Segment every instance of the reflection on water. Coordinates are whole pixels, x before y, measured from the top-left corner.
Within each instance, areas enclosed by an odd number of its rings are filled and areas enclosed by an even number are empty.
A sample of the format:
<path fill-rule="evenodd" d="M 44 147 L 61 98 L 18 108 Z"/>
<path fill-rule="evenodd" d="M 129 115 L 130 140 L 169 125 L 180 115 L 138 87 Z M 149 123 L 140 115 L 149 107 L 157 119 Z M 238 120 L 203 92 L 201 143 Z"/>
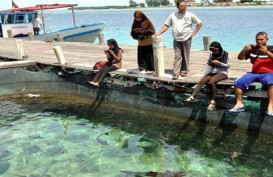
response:
<path fill-rule="evenodd" d="M 272 135 L 262 134 L 258 131 L 242 130 L 234 126 L 223 124 L 216 125 L 203 121 L 199 121 L 192 118 L 186 119 L 176 114 L 166 113 L 162 111 L 146 110 L 119 103 L 111 103 L 107 97 L 108 93 L 101 90 L 96 98 L 71 95 L 61 95 L 49 93 L 35 93 L 35 97 L 25 93 L 16 94 L 0 97 L 0 175 L 9 177 L 20 176 L 100 176 L 137 176 L 160 175 L 197 177 L 210 176 L 273 176 L 273 168 Z"/>

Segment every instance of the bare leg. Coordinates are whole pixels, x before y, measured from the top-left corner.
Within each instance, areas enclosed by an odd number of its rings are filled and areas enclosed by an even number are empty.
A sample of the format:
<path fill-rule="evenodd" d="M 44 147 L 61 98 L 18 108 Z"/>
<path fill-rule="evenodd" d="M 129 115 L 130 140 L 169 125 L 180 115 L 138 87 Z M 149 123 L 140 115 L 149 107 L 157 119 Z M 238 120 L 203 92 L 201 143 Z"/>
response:
<path fill-rule="evenodd" d="M 272 114 L 273 110 L 273 85 L 272 84 L 268 86 L 268 102 L 269 100 L 268 105 L 268 112 L 271 112 Z"/>
<path fill-rule="evenodd" d="M 235 93 L 236 103 L 234 107 L 235 108 L 240 108 L 244 107 L 243 103 L 242 102 L 242 96 L 243 92 L 242 89 L 236 86 L 235 87 L 235 91 L 234 89 Z"/>
<path fill-rule="evenodd" d="M 210 85 L 210 97 L 213 102 L 215 102 L 215 97 L 217 89 L 216 87 L 216 83 L 222 80 L 227 79 L 227 75 L 223 73 L 217 73 L 216 75 L 212 75 L 214 76 L 209 80 L 208 84 Z"/>
<path fill-rule="evenodd" d="M 209 75 L 202 77 L 198 83 L 190 97 L 183 101 L 188 102 L 193 102 L 195 98 L 195 97 L 199 92 L 202 88 L 202 86 L 210 80 L 212 76 Z"/>
<path fill-rule="evenodd" d="M 198 84 L 195 88 L 192 94 L 192 97 L 194 97 L 199 93 L 202 88 L 202 86 L 208 82 L 209 82 L 209 80 L 213 77 L 210 75 L 206 75 L 208 76 L 205 76 L 199 80 L 201 81 L 198 82 Z"/>

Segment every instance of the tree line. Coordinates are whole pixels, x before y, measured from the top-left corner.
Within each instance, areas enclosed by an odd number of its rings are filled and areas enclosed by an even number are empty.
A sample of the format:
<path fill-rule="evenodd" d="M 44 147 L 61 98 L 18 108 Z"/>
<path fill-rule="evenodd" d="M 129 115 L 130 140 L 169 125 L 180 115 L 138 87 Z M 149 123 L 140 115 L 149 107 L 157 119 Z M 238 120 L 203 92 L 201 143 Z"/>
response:
<path fill-rule="evenodd" d="M 176 0 L 174 0 L 174 3 L 170 3 L 170 1 L 168 0 L 145 0 L 145 3 L 137 3 L 133 0 L 129 0 L 129 6 L 110 6 L 92 7 L 75 7 L 73 8 L 78 10 L 95 9 L 125 9 L 129 7 L 129 8 L 134 7 L 157 7 L 166 6 L 170 6 L 174 4 L 175 4 Z M 199 4 L 205 4 L 218 3 L 222 3 L 233 2 L 233 0 L 201 0 Z M 259 5 L 263 3 L 265 1 L 251 0 L 239 0 L 240 3 L 256 3 L 256 5 Z"/>
<path fill-rule="evenodd" d="M 145 0 L 145 3 L 136 3 L 134 0 L 129 0 L 129 7 L 137 7 L 137 6 L 141 7 L 145 7 L 145 4 L 149 7 L 154 7 L 167 6 L 171 5 L 171 4 L 169 0 Z"/>
<path fill-rule="evenodd" d="M 168 6 L 173 4 L 168 0 L 145 0 L 145 3 L 139 3 L 137 3 L 133 0 L 129 0 L 129 7 L 145 7 L 145 4 L 146 4 L 147 7 L 153 7 Z M 201 4 L 205 2 L 208 3 L 218 3 L 233 2 L 233 0 L 201 0 Z M 240 3 L 244 3 L 248 2 L 250 3 L 258 1 L 257 2 L 259 1 L 256 0 L 239 0 Z M 174 5 L 176 1 L 177 0 L 174 0 Z"/>

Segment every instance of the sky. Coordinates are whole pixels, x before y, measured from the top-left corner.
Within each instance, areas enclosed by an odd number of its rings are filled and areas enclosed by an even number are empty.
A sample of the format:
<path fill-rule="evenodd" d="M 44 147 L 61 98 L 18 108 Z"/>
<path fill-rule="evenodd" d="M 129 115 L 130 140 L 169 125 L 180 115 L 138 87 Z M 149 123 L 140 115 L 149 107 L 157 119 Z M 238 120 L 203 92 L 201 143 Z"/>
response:
<path fill-rule="evenodd" d="M 123 5 L 128 6 L 129 4 L 129 0 L 14 0 L 15 3 L 20 7 L 34 6 L 38 4 L 52 4 L 57 3 L 62 4 L 60 3 L 67 4 L 78 4 L 78 7 L 98 6 L 103 6 L 112 5 L 116 6 L 119 5 Z M 1 0 L 0 6 L 0 10 L 9 9 L 11 8 L 12 0 Z M 144 0 L 135 0 L 136 3 L 143 3 L 146 1 Z"/>

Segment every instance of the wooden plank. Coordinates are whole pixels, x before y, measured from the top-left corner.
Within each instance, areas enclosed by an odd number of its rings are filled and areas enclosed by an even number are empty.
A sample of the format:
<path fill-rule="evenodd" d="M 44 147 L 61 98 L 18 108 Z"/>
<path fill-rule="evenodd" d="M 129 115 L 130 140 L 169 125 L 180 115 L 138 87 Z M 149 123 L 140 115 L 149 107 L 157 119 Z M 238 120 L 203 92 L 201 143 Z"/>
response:
<path fill-rule="evenodd" d="M 37 64 L 37 62 L 28 60 L 24 60 L 26 61 L 16 61 L 4 62 L 0 62 L 0 69 L 9 68 L 15 68 L 28 66 L 32 66 Z"/>
<path fill-rule="evenodd" d="M 106 59 L 103 50 L 108 48 L 106 44 L 99 45 L 95 44 L 71 42 L 53 42 L 47 43 L 43 41 L 30 41 L 26 40 L 22 42 L 28 60 L 24 63 L 10 64 L 4 65 L 0 68 L 11 67 L 18 67 L 23 66 L 37 62 L 49 65 L 59 66 L 58 61 L 53 50 L 53 47 L 60 46 L 66 60 L 66 67 L 91 71 L 94 64 L 98 61 Z M 192 50 L 190 57 L 190 73 L 188 77 L 180 78 L 175 81 L 171 79 L 173 70 L 174 53 L 172 48 L 168 48 L 164 47 L 164 53 L 165 77 L 156 77 L 151 74 L 137 74 L 138 67 L 137 62 L 137 46 L 119 46 L 124 50 L 123 59 L 123 68 L 119 70 L 110 73 L 121 75 L 127 78 L 131 78 L 137 80 L 143 78 L 148 81 L 163 82 L 167 84 L 176 85 L 183 87 L 189 88 L 198 83 L 206 66 L 206 62 L 209 52 L 200 50 Z M 251 70 L 251 65 L 249 61 L 241 60 L 236 60 L 238 52 L 229 52 L 232 59 L 230 64 L 231 66 L 229 70 L 229 78 L 216 84 L 221 87 L 223 93 L 227 93 L 231 92 L 234 80 L 240 76 Z M 0 38 L 0 57 L 8 59 L 17 59 L 15 39 Z M 252 86 L 260 86 L 260 83 L 253 83 Z M 257 92 L 249 92 L 250 95 L 257 95 Z M 266 95 L 262 91 L 260 95 Z"/>

